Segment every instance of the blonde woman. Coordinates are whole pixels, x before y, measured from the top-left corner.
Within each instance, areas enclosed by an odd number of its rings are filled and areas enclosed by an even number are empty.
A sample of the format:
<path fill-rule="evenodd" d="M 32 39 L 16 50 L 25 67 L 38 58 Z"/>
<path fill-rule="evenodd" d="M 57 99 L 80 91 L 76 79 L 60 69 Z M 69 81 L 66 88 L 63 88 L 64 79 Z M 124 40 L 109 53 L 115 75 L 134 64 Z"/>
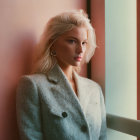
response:
<path fill-rule="evenodd" d="M 82 10 L 74 10 L 62 13 L 53 17 L 48 21 L 47 25 L 38 45 L 40 52 L 35 65 L 33 72 L 29 75 L 25 75 L 21 77 L 17 90 L 17 96 L 16 100 L 17 104 L 17 116 L 18 124 L 20 135 L 20 140 L 106 140 L 106 114 L 103 95 L 100 86 L 95 82 L 86 78 L 79 76 L 78 73 L 80 70 L 80 65 L 88 62 L 93 55 L 96 47 L 96 41 L 94 29 L 91 25 L 86 13 Z"/>

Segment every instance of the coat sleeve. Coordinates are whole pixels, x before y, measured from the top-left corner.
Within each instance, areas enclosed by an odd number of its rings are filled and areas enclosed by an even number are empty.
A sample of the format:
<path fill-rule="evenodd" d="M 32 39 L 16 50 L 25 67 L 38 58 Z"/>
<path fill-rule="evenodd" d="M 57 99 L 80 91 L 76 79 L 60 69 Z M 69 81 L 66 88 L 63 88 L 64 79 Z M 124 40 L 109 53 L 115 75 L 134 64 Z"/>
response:
<path fill-rule="evenodd" d="M 20 81 L 17 88 L 16 101 L 17 120 L 19 130 L 20 140 L 43 140 L 43 134 L 41 128 L 41 124 L 40 109 L 38 93 L 36 84 L 28 77 L 27 76 L 23 76 Z"/>
<path fill-rule="evenodd" d="M 99 140 L 107 140 L 107 131 L 106 118 L 106 112 L 104 100 L 103 94 L 101 88 L 100 89 L 100 98 L 101 112 L 101 120 L 102 120 L 101 124 L 101 128 L 100 133 Z"/>

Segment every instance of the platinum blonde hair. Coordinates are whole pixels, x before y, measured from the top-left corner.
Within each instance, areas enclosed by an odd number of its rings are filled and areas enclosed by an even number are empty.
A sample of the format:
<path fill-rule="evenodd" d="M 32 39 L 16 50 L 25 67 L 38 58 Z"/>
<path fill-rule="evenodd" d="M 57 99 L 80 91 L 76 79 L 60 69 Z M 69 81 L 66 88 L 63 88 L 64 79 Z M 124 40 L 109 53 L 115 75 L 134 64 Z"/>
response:
<path fill-rule="evenodd" d="M 88 37 L 88 41 L 87 45 L 88 45 L 85 55 L 84 60 L 84 62 L 88 63 L 92 56 L 93 56 L 96 46 L 96 38 L 94 29 L 91 24 L 87 14 L 82 10 L 72 10 L 70 11 L 64 12 L 53 17 L 48 21 L 45 29 L 38 44 L 39 53 L 35 63 L 35 65 L 32 72 L 33 73 L 37 72 L 46 73 L 53 67 L 56 62 L 56 58 L 51 55 L 51 48 L 56 40 L 60 36 L 64 33 L 71 30 L 75 27 L 79 27 L 83 26 L 86 28 L 87 28 Z M 76 68 L 75 69 L 76 71 Z"/>

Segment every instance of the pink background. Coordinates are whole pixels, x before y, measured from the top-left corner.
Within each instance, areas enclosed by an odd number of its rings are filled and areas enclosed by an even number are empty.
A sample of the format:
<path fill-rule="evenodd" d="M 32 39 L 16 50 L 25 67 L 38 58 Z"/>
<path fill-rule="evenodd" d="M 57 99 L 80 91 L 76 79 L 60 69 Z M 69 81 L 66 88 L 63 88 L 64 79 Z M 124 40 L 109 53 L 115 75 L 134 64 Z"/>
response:
<path fill-rule="evenodd" d="M 35 49 L 35 46 L 38 41 L 41 34 L 47 21 L 50 17 L 59 13 L 60 12 L 70 9 L 81 9 L 81 8 L 86 10 L 86 0 L 53 0 L 50 1 L 44 0 L 39 1 L 35 0 L 0 0 L 0 21 L 1 19 L 0 26 L 0 140 L 19 140 L 16 119 L 16 102 L 15 104 L 16 87 L 20 76 L 24 74 L 29 74 L 32 62 L 32 56 Z M 92 78 L 100 84 L 104 90 L 104 46 L 104 4 L 103 0 L 92 0 L 92 21 L 96 31 L 97 37 L 97 44 L 100 48 L 96 50 L 95 56 L 93 57 L 92 64 L 93 71 L 92 72 Z M 82 72 L 82 76 L 86 76 L 86 66 Z"/>

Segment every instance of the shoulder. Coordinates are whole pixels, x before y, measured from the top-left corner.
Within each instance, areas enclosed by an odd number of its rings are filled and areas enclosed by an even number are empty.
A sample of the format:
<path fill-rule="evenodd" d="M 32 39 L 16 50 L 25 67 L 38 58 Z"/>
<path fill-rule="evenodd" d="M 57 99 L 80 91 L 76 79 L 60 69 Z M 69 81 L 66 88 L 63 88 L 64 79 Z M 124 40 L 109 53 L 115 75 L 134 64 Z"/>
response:
<path fill-rule="evenodd" d="M 46 75 L 42 73 L 35 73 L 37 74 L 24 75 L 21 77 L 29 79 L 36 81 L 42 79 L 40 80 L 45 79 Z"/>
<path fill-rule="evenodd" d="M 41 86 L 39 85 L 43 85 L 41 84 L 46 82 L 43 81 L 46 81 L 46 75 L 44 74 L 33 74 L 29 75 L 22 75 L 19 79 L 19 80 L 17 84 L 17 90 L 16 88 L 17 92 L 26 92 L 26 91 L 31 93 L 32 92 L 36 93 L 35 92 L 39 89 L 37 88 Z"/>
<path fill-rule="evenodd" d="M 26 82 L 38 83 L 42 81 L 46 80 L 46 75 L 45 74 L 37 73 L 37 74 L 23 75 L 20 77 L 19 83 Z"/>
<path fill-rule="evenodd" d="M 36 80 L 40 79 L 40 77 L 43 77 L 39 74 L 40 75 L 36 74 L 32 74 L 34 75 L 25 75 L 21 76 L 19 81 L 17 85 L 16 92 L 16 104 L 17 108 L 26 106 L 27 105 L 31 105 L 32 107 L 32 104 L 37 105 L 38 105 L 39 100 L 38 96 L 39 97 L 38 89 L 37 85 L 35 81 Z"/>

